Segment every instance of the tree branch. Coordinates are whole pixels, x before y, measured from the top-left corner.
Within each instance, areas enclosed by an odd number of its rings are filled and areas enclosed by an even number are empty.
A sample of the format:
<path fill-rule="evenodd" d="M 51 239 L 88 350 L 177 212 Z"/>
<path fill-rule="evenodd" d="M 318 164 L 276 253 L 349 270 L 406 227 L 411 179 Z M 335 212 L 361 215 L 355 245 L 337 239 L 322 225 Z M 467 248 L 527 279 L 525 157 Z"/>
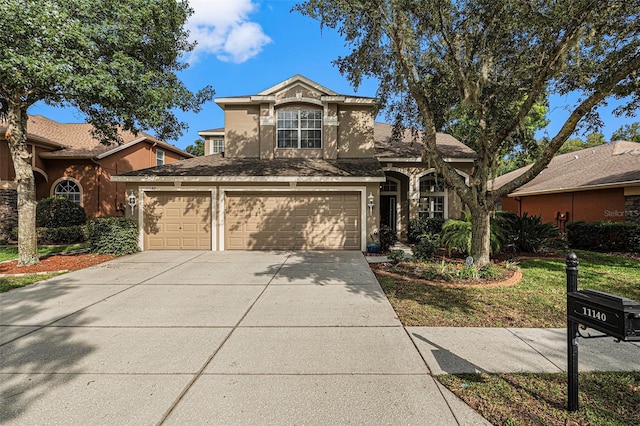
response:
<path fill-rule="evenodd" d="M 594 108 L 599 103 L 610 95 L 614 89 L 616 85 L 626 78 L 629 74 L 635 70 L 640 69 L 640 54 L 628 60 L 625 66 L 621 66 L 599 90 L 588 97 L 576 107 L 560 130 L 552 140 L 529 170 L 524 173 L 510 182 L 497 189 L 493 193 L 493 199 L 497 200 L 506 195 L 530 181 L 542 171 L 549 163 L 555 154 L 562 146 L 568 138 L 575 130 L 580 120 Z"/>

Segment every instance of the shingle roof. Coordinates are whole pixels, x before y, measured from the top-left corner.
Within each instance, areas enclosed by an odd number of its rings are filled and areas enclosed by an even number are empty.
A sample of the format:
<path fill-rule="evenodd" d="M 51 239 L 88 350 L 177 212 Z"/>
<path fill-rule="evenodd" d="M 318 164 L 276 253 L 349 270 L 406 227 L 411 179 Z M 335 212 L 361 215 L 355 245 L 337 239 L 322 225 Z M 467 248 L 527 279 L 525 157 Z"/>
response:
<path fill-rule="evenodd" d="M 640 143 L 625 141 L 619 141 L 556 156 L 552 159 L 547 168 L 531 181 L 510 194 L 512 196 L 532 195 L 540 193 L 561 192 L 589 189 L 602 186 L 620 186 L 632 183 L 640 184 Z M 524 173 L 531 166 L 526 166 L 496 178 L 494 182 L 495 189 L 500 187 Z"/>
<path fill-rule="evenodd" d="M 107 145 L 103 144 L 91 134 L 92 125 L 85 123 L 60 123 L 40 115 L 29 116 L 27 127 L 28 131 L 28 138 L 50 142 L 61 149 L 40 154 L 44 158 L 94 158 L 100 155 L 106 154 L 110 151 L 119 149 L 122 145 L 113 144 Z M 186 157 L 191 157 L 191 155 L 169 144 L 143 132 L 137 135 L 128 131 L 120 130 L 119 132 L 124 144 L 145 139 L 163 146 L 164 148 L 181 153 Z"/>
<path fill-rule="evenodd" d="M 404 132 L 401 140 L 393 141 L 392 139 L 393 125 L 377 122 L 374 125 L 375 156 L 383 160 L 386 158 L 421 158 L 424 147 L 422 143 L 418 141 L 412 141 L 411 131 L 407 129 Z M 448 134 L 442 133 L 436 133 L 436 142 L 438 151 L 442 157 L 446 158 L 465 159 L 475 158 L 476 154 L 474 150 L 465 145 L 454 137 Z"/>
<path fill-rule="evenodd" d="M 120 176 L 141 177 L 174 176 L 207 177 L 217 178 L 228 177 L 324 177 L 355 178 L 369 177 L 384 178 L 384 174 L 378 161 L 374 159 L 327 160 L 319 159 L 297 158 L 262 159 L 246 158 L 226 158 L 218 154 L 214 154 L 185 160 L 160 166 L 130 172 Z"/>

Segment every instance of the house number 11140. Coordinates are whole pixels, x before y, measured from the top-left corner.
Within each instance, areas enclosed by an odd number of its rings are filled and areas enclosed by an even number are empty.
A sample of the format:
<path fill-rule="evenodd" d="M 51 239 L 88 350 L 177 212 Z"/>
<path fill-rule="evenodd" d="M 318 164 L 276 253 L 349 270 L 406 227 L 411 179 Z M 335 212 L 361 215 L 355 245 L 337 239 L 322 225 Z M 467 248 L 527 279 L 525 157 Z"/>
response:
<path fill-rule="evenodd" d="M 588 308 L 583 306 L 582 308 L 583 312 L 583 315 L 592 318 L 605 322 L 606 322 L 607 318 L 606 314 L 603 312 L 598 311 L 594 309 Z"/>

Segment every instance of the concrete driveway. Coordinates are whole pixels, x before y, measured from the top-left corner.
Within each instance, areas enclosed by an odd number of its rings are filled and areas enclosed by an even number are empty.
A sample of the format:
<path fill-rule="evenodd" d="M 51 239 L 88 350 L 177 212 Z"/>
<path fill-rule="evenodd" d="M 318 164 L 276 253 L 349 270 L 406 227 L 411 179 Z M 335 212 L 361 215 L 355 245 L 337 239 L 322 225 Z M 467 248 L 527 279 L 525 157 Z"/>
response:
<path fill-rule="evenodd" d="M 143 252 L 0 295 L 0 424 L 274 424 L 484 424 L 484 420 L 436 383 L 407 332 L 402 326 L 360 252 L 188 252 Z"/>

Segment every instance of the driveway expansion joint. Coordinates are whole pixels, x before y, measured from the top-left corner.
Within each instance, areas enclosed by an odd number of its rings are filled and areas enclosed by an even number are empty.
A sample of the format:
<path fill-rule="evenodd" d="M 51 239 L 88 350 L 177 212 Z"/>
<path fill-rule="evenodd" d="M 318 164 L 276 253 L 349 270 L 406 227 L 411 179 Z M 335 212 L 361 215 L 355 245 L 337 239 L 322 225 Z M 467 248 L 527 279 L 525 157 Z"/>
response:
<path fill-rule="evenodd" d="M 233 327 L 214 351 L 205 362 L 200 369 L 185 387 L 168 410 L 167 410 L 158 423 L 158 425 L 164 424 L 180 402 L 193 386 L 196 382 L 204 373 L 206 369 L 223 347 L 228 340 L 258 301 L 282 268 L 289 257 L 293 254 L 289 253 L 286 259 L 282 262 L 269 281 Z"/>

